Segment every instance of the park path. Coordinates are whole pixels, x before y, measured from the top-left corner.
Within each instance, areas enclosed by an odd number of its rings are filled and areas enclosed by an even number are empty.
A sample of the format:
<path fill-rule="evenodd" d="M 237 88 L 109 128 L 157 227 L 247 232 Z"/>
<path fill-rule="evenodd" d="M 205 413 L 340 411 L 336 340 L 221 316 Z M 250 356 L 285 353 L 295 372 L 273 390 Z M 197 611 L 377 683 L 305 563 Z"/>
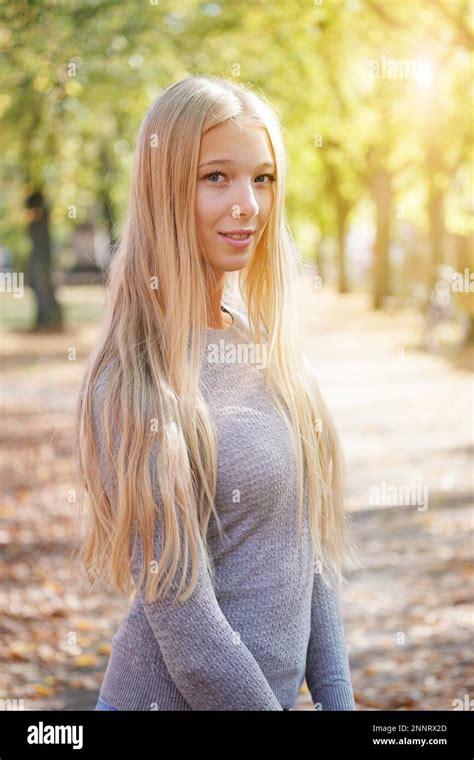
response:
<path fill-rule="evenodd" d="M 422 317 L 409 308 L 392 314 L 371 312 L 365 294 L 339 296 L 315 291 L 309 278 L 299 292 L 303 341 L 325 398 L 334 417 L 346 455 L 346 504 L 352 515 L 355 536 L 362 551 L 363 568 L 349 574 L 341 594 L 357 709 L 453 709 L 453 701 L 473 694 L 474 668 L 471 650 L 473 615 L 473 396 L 472 371 L 472 349 L 456 365 L 425 353 L 420 347 Z M 383 495 L 400 486 L 407 489 L 394 507 Z M 312 709 L 308 693 L 303 690 L 297 709 Z"/>
<path fill-rule="evenodd" d="M 317 292 L 309 276 L 299 287 L 298 302 L 301 307 L 301 338 L 343 442 L 347 465 L 346 499 L 365 566 L 349 573 L 341 594 L 357 709 L 452 709 L 455 701 L 473 693 L 473 667 L 469 644 L 472 636 L 473 594 L 472 536 L 472 378 L 465 357 L 456 366 L 419 349 L 421 318 L 414 312 L 372 313 L 364 294 L 337 295 L 329 291 Z M 83 363 L 97 332 L 89 326 L 58 336 L 5 335 L 2 340 L 3 366 L 2 393 L 4 420 L 2 439 L 5 496 L 0 511 L 0 605 L 4 611 L 0 627 L 0 696 L 24 699 L 25 709 L 93 709 L 110 648 L 110 640 L 128 606 L 128 600 L 105 588 L 91 593 L 80 584 L 81 574 L 70 570 L 66 560 L 74 546 L 78 528 L 73 500 L 74 473 L 71 461 L 72 416 Z M 397 506 L 383 506 L 384 488 L 404 486 L 425 493 L 425 503 L 401 501 Z M 295 710 L 313 709 L 307 690 L 303 687 Z M 77 361 L 68 360 L 71 346 L 77 351 Z"/>

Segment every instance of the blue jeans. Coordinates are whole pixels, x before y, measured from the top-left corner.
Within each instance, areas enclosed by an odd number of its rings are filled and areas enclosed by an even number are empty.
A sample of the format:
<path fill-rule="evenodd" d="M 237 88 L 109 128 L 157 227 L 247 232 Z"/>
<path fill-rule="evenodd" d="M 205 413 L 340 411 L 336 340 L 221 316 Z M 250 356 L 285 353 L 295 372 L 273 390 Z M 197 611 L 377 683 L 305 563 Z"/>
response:
<path fill-rule="evenodd" d="M 99 696 L 95 709 L 96 710 L 97 710 L 119 711 L 115 708 L 110 705 L 104 700 Z"/>

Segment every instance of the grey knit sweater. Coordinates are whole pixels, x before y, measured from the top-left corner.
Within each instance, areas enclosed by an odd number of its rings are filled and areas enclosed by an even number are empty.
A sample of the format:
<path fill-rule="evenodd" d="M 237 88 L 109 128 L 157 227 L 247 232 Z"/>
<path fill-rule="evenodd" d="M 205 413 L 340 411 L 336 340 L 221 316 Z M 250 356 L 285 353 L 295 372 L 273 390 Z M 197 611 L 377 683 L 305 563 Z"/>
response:
<path fill-rule="evenodd" d="M 226 305 L 235 322 L 225 330 L 205 329 L 206 347 L 202 362 L 200 384 L 215 426 L 218 454 L 216 506 L 226 535 L 223 543 L 213 518 L 207 535 L 216 570 L 214 585 L 204 569 L 191 599 L 173 606 L 168 599 L 152 603 L 144 602 L 144 592 L 140 588 L 112 641 L 112 649 L 99 695 L 117 710 L 191 710 L 278 711 L 293 707 L 305 678 L 317 710 L 355 710 L 338 591 L 325 585 L 315 567 L 309 531 L 307 498 L 305 494 L 305 517 L 301 548 L 297 546 L 296 520 L 297 510 L 296 460 L 289 431 L 273 406 L 264 384 L 264 356 L 253 353 L 246 315 Z M 103 409 L 106 372 L 98 383 L 94 399 L 94 426 L 101 450 L 100 461 L 107 489 L 110 483 L 105 457 Z M 155 558 L 161 538 L 157 524 Z M 139 564 L 134 563 L 134 577 L 137 582 Z"/>

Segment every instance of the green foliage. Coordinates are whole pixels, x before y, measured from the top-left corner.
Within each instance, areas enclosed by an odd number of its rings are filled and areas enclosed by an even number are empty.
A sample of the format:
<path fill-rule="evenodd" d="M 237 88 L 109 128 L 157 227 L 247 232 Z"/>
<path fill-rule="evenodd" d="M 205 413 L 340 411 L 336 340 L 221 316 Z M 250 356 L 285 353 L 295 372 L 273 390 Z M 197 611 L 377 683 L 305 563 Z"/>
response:
<path fill-rule="evenodd" d="M 0 243 L 10 246 L 20 259 L 28 254 L 23 198 L 31 187 L 44 187 L 50 203 L 53 238 L 58 246 L 69 239 L 74 224 L 85 220 L 91 205 L 101 214 L 101 197 L 109 197 L 119 228 L 127 200 L 132 158 L 138 125 L 154 97 L 168 84 L 192 73 L 209 73 L 245 83 L 264 93 L 281 117 L 288 154 L 287 202 L 291 224 L 306 230 L 301 236 L 313 254 L 315 240 L 337 233 L 337 204 L 355 221 L 373 195 L 372 178 L 378 167 L 388 168 L 394 179 L 395 207 L 403 210 L 403 217 L 426 235 L 430 223 L 427 207 L 428 186 L 433 176 L 445 195 L 446 228 L 461 235 L 472 234 L 469 161 L 472 149 L 472 133 L 466 99 L 470 83 L 472 30 L 464 0 L 418 1 L 393 4 L 371 0 L 294 0 L 290 3 L 204 2 L 197 0 L 130 0 L 126 3 L 105 0 L 21 1 L 0 8 L 0 62 L 6 87 L 0 95 L 1 137 L 4 148 L 0 163 Z M 418 79 L 400 77 L 404 61 L 425 61 L 424 74 Z M 374 76 L 374 69 L 392 59 L 398 62 L 398 77 Z"/>

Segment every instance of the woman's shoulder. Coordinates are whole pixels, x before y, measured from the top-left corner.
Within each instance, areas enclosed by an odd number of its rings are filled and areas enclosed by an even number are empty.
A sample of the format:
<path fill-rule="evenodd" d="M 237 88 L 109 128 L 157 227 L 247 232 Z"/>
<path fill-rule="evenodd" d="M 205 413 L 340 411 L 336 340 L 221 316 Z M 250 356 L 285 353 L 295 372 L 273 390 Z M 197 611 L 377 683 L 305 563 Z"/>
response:
<path fill-rule="evenodd" d="M 247 309 L 245 306 L 237 307 L 227 301 L 222 300 L 222 304 L 234 317 L 235 322 L 233 327 L 236 327 L 248 335 L 251 336 L 250 323 Z M 262 330 L 265 336 L 268 337 L 266 329 L 262 326 Z"/>

